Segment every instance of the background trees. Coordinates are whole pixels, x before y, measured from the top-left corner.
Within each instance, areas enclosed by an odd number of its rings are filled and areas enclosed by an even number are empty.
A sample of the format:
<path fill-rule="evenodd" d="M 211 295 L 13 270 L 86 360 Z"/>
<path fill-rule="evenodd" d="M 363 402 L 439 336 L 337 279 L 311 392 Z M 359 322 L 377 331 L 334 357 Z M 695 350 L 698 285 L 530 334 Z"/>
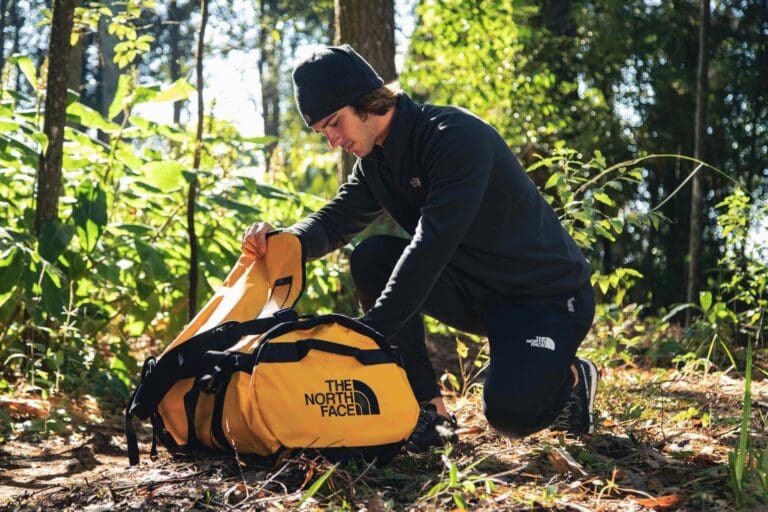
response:
<path fill-rule="evenodd" d="M 685 301 L 711 311 L 720 303 L 725 312 L 707 325 L 738 345 L 755 333 L 764 307 L 767 156 L 768 1 L 724 0 L 707 7 L 699 1 L 548 0 L 371 2 L 293 2 L 262 0 L 254 4 L 238 0 L 212 5 L 205 45 L 206 59 L 247 62 L 247 68 L 258 70 L 258 83 L 248 84 L 262 127 L 260 136 L 243 135 L 236 124 L 219 117 L 217 108 L 231 99 L 211 95 L 204 105 L 202 144 L 196 144 L 196 91 L 223 79 L 221 71 L 210 71 L 201 86 L 193 87 L 193 47 L 201 22 L 199 2 L 189 0 L 82 3 L 53 2 L 73 11 L 69 42 L 59 42 L 59 24 L 43 1 L 6 0 L 1 5 L 2 97 L 0 104 L 0 345 L 5 382 L 30 381 L 47 390 L 63 382 L 74 389 L 91 379 L 123 390 L 135 370 L 134 350 L 147 344 L 159 344 L 183 324 L 190 310 L 184 190 L 196 182 L 194 233 L 199 237 L 199 297 L 208 296 L 238 255 L 240 234 L 246 225 L 261 218 L 286 226 L 321 205 L 337 188 L 336 158 L 316 135 L 306 132 L 293 104 L 289 70 L 306 45 L 349 41 L 374 64 L 386 80 L 397 78 L 395 35 L 409 39 L 402 51 L 401 85 L 415 100 L 462 105 L 495 125 L 581 241 L 594 267 L 608 323 L 632 303 L 642 306 L 644 316 L 663 315 Z M 303 310 L 355 312 L 343 254 L 311 264 Z M 698 172 L 701 195 L 700 228 L 696 228 L 690 186 L 677 190 L 698 163 L 661 154 L 695 155 L 709 164 Z M 699 73 L 702 12 L 709 12 L 708 68 Z M 688 273 L 689 240 L 701 235 L 700 272 Z M 685 339 L 707 339 L 698 323 L 685 332 Z M 49 333 L 48 341 L 24 336 L 31 328 Z M 685 292 L 698 274 L 702 294 Z M 51 79 L 60 85 L 59 91 L 45 89 Z M 48 162 L 60 146 L 60 160 Z M 71 91 L 63 96 L 63 79 Z"/>

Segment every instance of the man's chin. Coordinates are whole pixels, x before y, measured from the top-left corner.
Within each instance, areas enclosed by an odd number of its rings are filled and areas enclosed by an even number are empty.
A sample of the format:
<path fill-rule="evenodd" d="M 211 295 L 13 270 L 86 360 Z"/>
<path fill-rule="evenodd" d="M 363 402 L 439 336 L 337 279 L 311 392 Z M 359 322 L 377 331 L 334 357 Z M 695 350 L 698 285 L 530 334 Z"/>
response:
<path fill-rule="evenodd" d="M 354 150 L 350 151 L 350 153 L 359 158 L 364 158 L 372 152 L 372 148 L 364 152 L 359 150 Z"/>

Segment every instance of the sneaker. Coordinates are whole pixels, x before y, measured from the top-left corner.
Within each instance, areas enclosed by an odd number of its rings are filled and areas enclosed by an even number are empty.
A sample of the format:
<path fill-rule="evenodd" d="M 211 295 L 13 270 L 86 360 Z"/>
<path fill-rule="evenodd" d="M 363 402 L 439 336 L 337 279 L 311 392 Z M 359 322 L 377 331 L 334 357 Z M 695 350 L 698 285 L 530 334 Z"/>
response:
<path fill-rule="evenodd" d="M 458 438 L 455 432 L 457 428 L 457 423 L 454 416 L 447 417 L 438 414 L 436 406 L 430 403 L 426 403 L 421 409 L 417 423 L 413 432 L 406 442 L 406 450 L 412 453 L 422 453 L 433 447 L 442 446 L 448 442 L 455 442 Z"/>
<path fill-rule="evenodd" d="M 589 360 L 577 358 L 574 364 L 579 374 L 579 382 L 573 389 L 567 403 L 562 411 L 550 427 L 551 430 L 561 431 L 576 434 L 594 433 L 594 401 L 599 377 L 597 367 Z"/>

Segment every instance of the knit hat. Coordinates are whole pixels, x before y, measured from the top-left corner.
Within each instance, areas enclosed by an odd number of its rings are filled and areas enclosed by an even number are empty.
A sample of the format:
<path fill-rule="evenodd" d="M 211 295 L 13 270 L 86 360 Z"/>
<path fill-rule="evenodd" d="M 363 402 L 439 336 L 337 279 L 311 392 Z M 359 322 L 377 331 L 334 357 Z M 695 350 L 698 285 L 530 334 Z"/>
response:
<path fill-rule="evenodd" d="M 293 72 L 294 93 L 298 108 L 308 127 L 346 105 L 353 105 L 365 95 L 381 86 L 385 83 L 368 62 L 364 59 L 348 44 L 338 46 L 328 46 L 316 50 L 308 57 L 297 64 Z"/>

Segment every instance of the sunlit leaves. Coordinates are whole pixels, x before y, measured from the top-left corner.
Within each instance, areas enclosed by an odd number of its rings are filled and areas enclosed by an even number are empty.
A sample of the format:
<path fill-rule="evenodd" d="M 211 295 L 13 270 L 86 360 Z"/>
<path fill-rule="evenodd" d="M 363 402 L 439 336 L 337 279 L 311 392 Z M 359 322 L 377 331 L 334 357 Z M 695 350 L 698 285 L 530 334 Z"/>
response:
<path fill-rule="evenodd" d="M 35 90 L 38 88 L 38 82 L 36 70 L 34 65 L 29 57 L 25 55 L 14 55 L 9 60 L 10 62 L 18 65 L 22 73 Z"/>
<path fill-rule="evenodd" d="M 119 126 L 104 119 L 102 115 L 97 111 L 78 102 L 73 102 L 67 108 L 68 121 L 83 125 L 88 128 L 94 128 L 99 129 L 107 133 L 111 133 L 118 130 Z"/>
<path fill-rule="evenodd" d="M 129 103 L 127 100 L 130 88 L 131 79 L 129 74 L 121 74 L 118 79 L 117 86 L 113 100 L 109 107 L 107 116 L 108 120 L 113 120 Z"/>
<path fill-rule="evenodd" d="M 196 90 L 187 80 L 182 78 L 178 80 L 168 87 L 161 90 L 152 100 L 154 103 L 171 102 L 190 99 L 195 94 Z"/>
<path fill-rule="evenodd" d="M 158 189 L 162 192 L 166 193 L 178 188 L 186 182 L 181 172 L 185 170 L 185 166 L 177 162 L 169 161 L 154 161 L 146 163 L 142 166 L 141 171 L 142 175 L 141 180 L 146 183 Z"/>

